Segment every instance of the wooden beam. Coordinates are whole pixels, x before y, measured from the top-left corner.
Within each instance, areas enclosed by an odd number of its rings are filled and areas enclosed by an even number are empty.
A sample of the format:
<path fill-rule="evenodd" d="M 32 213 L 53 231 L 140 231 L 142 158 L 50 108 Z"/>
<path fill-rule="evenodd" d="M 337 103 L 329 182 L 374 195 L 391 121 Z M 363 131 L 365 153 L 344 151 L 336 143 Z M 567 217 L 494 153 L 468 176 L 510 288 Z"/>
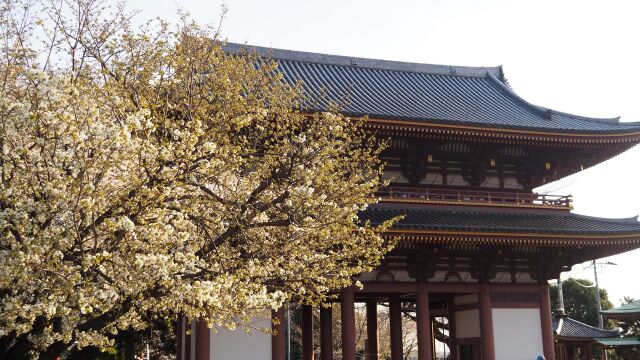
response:
<path fill-rule="evenodd" d="M 359 294 L 381 294 L 385 293 L 394 294 L 409 294 L 418 292 L 418 284 L 411 282 L 363 282 L 363 288 L 354 290 Z M 424 285 L 429 293 L 480 293 L 481 285 L 477 283 L 425 283 Z M 538 284 L 484 284 L 494 292 L 523 292 L 538 293 L 539 289 Z"/>

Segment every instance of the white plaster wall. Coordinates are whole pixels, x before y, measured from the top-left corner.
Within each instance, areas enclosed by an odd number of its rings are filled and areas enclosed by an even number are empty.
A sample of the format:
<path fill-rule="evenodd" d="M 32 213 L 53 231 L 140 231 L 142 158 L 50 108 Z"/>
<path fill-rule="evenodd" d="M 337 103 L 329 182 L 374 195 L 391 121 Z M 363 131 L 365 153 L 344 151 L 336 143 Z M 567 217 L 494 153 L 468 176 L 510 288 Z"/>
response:
<path fill-rule="evenodd" d="M 541 325 L 540 312 L 539 308 L 531 309 L 525 309 L 506 308 L 502 309 L 493 309 L 492 312 L 496 360 L 528 360 L 535 359 L 538 355 L 543 354 L 543 349 Z"/>
<path fill-rule="evenodd" d="M 480 337 L 480 324 L 479 309 L 471 309 L 473 310 L 456 311 L 455 316 L 455 322 L 456 338 L 460 339 L 465 338 L 476 338 Z"/>
<path fill-rule="evenodd" d="M 225 328 L 218 328 L 217 332 L 211 331 L 211 355 L 210 360 L 217 360 L 248 359 L 255 360 L 271 360 L 271 335 L 255 330 L 248 334 L 242 329 L 238 329 L 231 331 Z M 271 323 L 270 319 L 258 321 L 252 324 L 257 328 L 271 328 Z"/>

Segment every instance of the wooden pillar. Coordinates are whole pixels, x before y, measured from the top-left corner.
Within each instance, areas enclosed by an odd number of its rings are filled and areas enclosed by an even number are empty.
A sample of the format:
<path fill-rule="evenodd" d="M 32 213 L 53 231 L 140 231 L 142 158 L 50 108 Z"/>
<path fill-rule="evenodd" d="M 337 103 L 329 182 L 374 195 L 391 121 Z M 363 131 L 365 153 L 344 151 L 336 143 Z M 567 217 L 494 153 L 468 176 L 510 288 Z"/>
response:
<path fill-rule="evenodd" d="M 432 360 L 432 328 L 429 305 L 429 295 L 425 284 L 421 282 L 418 286 L 418 290 L 416 294 L 416 307 L 417 329 L 418 351 L 418 360 Z"/>
<path fill-rule="evenodd" d="M 458 360 L 457 353 L 457 342 L 456 331 L 455 310 L 455 306 L 453 298 L 449 298 L 447 305 L 448 315 L 449 337 L 449 344 L 448 344 L 450 351 L 451 356 L 449 357 L 453 360 Z"/>
<path fill-rule="evenodd" d="M 481 289 L 479 295 L 479 306 L 481 329 L 483 355 L 483 360 L 495 360 L 495 347 L 493 329 L 491 295 L 489 287 L 487 284 L 481 286 Z"/>
<path fill-rule="evenodd" d="M 184 354 L 184 360 L 190 360 L 191 358 L 192 346 L 191 347 L 192 326 L 192 322 L 189 318 L 185 318 L 184 322 L 185 330 Z"/>
<path fill-rule="evenodd" d="M 390 324 L 391 360 L 403 360 L 402 328 L 401 300 L 398 295 L 393 295 L 390 299 Z"/>
<path fill-rule="evenodd" d="M 320 338 L 321 356 L 321 360 L 334 360 L 333 355 L 333 323 L 332 308 L 330 303 L 328 307 L 320 307 Z"/>
<path fill-rule="evenodd" d="M 285 360 L 286 356 L 285 345 L 286 340 L 285 337 L 286 328 L 285 309 L 284 305 L 276 311 L 272 311 L 272 328 L 273 334 L 271 340 L 271 360 Z"/>
<path fill-rule="evenodd" d="M 342 346 L 343 360 L 355 360 L 356 352 L 356 339 L 355 330 L 354 291 L 350 288 L 342 290 L 341 297 L 341 309 L 342 331 Z"/>
<path fill-rule="evenodd" d="M 366 302 L 366 311 L 367 333 L 367 343 L 365 356 L 365 360 L 378 360 L 379 347 L 378 344 L 378 330 L 377 307 L 377 303 L 374 299 Z"/>
<path fill-rule="evenodd" d="M 545 283 L 540 285 L 540 304 L 541 328 L 543 344 L 543 351 L 546 359 L 555 359 L 554 339 L 553 338 L 552 321 L 551 308 L 549 296 L 549 285 Z"/>
<path fill-rule="evenodd" d="M 210 360 L 210 330 L 204 320 L 200 319 L 196 322 L 195 337 L 195 360 Z"/>
<path fill-rule="evenodd" d="M 184 348 L 184 344 L 183 339 L 185 331 L 185 316 L 179 315 L 176 324 L 176 360 L 184 360 L 183 358 Z"/>
<path fill-rule="evenodd" d="M 311 306 L 307 305 L 303 305 L 301 308 L 301 319 L 302 341 L 302 360 L 313 360 L 314 356 L 313 349 L 314 351 L 313 336 L 313 310 Z"/>

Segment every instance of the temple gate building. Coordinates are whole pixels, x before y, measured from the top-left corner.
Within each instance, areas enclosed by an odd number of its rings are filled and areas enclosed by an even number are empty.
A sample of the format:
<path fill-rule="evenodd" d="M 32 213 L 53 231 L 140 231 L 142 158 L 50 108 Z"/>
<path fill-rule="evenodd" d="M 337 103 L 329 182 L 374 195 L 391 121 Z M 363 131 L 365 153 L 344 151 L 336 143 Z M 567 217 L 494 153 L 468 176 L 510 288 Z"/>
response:
<path fill-rule="evenodd" d="M 543 354 L 547 360 L 555 359 L 553 333 L 547 281 L 579 263 L 640 248 L 640 223 L 635 219 L 608 219 L 572 214 L 571 195 L 534 194 L 532 189 L 575 173 L 613 157 L 640 142 L 640 123 L 578 116 L 534 105 L 519 97 L 508 84 L 501 67 L 466 67 L 420 64 L 327 55 L 249 46 L 248 50 L 275 58 L 287 82 L 302 81 L 308 94 L 317 101 L 308 111 L 325 110 L 332 101 L 341 104 L 346 116 L 367 118 L 365 128 L 390 143 L 381 156 L 387 164 L 384 175 L 390 185 L 379 190 L 380 201 L 361 214 L 362 219 L 378 223 L 401 214 L 406 216 L 384 235 L 402 239 L 375 271 L 358 276 L 363 288 L 351 287 L 340 292 L 341 329 L 332 329 L 332 308 L 320 308 L 320 352 L 313 354 L 312 308 L 302 309 L 303 359 L 356 359 L 354 302 L 367 303 L 367 340 L 365 359 L 378 359 L 377 304 L 389 303 L 392 360 L 403 359 L 401 303 L 415 303 L 419 360 L 434 359 L 432 316 L 448 317 L 450 358 L 462 360 L 527 360 Z M 282 321 L 275 327 L 276 335 L 248 335 L 223 330 L 213 334 L 202 325 L 192 324 L 192 334 L 179 337 L 181 359 L 285 359 L 284 310 L 275 313 Z M 332 332 L 341 332 L 342 352 L 333 355 Z M 226 51 L 239 52 L 246 46 L 227 43 Z"/>

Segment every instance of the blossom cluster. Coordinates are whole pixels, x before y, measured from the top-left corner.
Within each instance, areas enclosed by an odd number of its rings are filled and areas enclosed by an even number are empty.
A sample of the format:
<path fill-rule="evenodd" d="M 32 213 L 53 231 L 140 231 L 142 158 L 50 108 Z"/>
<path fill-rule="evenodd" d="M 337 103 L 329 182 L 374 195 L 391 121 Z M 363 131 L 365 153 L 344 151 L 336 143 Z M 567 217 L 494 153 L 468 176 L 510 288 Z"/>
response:
<path fill-rule="evenodd" d="M 335 113 L 308 114 L 298 111 L 305 97 L 299 87 L 283 84 L 274 63 L 249 54 L 229 57 L 194 25 L 185 25 L 178 33 L 161 32 L 155 36 L 129 34 L 114 38 L 102 50 L 112 55 L 88 52 L 96 65 L 45 72 L 26 67 L 4 68 L 9 78 L 0 95 L 0 341 L 35 352 L 86 346 L 109 347 L 118 331 L 148 327 L 150 319 L 202 318 L 210 325 L 236 327 L 288 301 L 315 304 L 325 301 L 330 291 L 350 285 L 352 277 L 375 266 L 391 245 L 379 235 L 388 224 L 378 227 L 358 221 L 358 213 L 372 202 L 381 170 L 376 143 L 361 129 L 361 123 Z"/>

